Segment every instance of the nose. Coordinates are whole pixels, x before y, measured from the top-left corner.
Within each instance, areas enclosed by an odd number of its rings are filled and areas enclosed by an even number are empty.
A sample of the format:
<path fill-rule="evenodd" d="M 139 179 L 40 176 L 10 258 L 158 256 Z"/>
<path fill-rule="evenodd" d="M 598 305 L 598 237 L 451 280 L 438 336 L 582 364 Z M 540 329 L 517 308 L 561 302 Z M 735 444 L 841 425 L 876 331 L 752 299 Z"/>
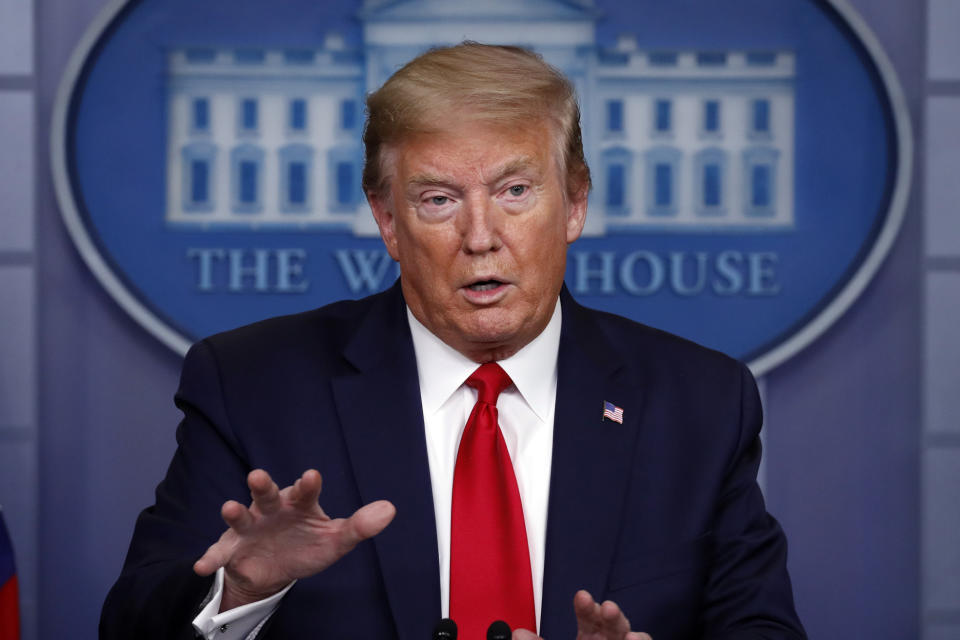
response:
<path fill-rule="evenodd" d="M 502 246 L 501 229 L 502 218 L 498 209 L 485 194 L 477 194 L 469 197 L 462 213 L 462 247 L 464 252 L 470 254 L 479 254 L 497 250 Z"/>

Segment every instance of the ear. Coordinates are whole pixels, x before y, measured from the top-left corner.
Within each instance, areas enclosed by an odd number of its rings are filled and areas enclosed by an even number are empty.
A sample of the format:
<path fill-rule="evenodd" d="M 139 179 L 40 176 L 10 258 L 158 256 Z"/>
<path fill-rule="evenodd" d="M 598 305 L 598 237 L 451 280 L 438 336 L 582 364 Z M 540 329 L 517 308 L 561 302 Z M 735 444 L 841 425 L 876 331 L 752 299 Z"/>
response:
<path fill-rule="evenodd" d="M 392 205 L 392 197 L 388 194 L 384 195 L 373 192 L 367 192 L 367 198 L 369 203 L 383 241 L 389 254 L 394 261 L 399 261 L 399 257 L 398 246 L 395 227 L 395 218 Z"/>
<path fill-rule="evenodd" d="M 586 219 L 589 185 L 584 185 L 570 198 L 567 204 L 566 235 L 566 239 L 568 244 L 572 243 L 580 237 Z"/>

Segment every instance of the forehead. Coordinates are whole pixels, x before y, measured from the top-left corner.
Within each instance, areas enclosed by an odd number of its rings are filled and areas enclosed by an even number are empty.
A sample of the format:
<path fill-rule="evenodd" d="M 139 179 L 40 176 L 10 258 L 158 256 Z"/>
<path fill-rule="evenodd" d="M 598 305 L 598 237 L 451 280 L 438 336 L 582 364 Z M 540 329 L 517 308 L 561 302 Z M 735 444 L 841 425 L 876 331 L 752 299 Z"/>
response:
<path fill-rule="evenodd" d="M 389 172 L 402 182 L 471 177 L 485 181 L 494 180 L 501 175 L 518 172 L 536 173 L 546 176 L 558 167 L 551 128 L 544 122 L 524 123 L 500 123 L 468 121 L 430 131 L 410 135 L 389 150 L 384 159 Z"/>

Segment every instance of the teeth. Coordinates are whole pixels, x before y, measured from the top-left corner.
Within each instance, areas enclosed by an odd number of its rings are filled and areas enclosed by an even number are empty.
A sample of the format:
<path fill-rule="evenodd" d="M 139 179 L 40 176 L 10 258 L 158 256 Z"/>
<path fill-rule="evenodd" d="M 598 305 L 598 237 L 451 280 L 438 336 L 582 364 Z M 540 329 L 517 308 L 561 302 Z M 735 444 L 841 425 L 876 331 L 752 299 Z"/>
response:
<path fill-rule="evenodd" d="M 486 291 L 494 289 L 500 285 L 501 283 L 497 281 L 486 281 L 484 282 L 480 282 L 470 285 L 470 289 L 478 292 L 482 291 Z"/>

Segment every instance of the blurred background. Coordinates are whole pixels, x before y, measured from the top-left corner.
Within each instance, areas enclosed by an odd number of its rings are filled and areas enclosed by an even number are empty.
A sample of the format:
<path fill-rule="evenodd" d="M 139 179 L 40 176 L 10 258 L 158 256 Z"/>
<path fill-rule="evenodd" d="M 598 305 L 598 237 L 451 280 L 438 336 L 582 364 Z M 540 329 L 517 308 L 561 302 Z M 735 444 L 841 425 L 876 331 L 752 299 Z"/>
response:
<path fill-rule="evenodd" d="M 547 19 L 561 11 L 593 14 L 600 43 L 617 54 L 594 59 L 618 64 L 652 45 L 662 51 L 667 18 L 720 10 L 751 46 L 780 51 L 783 42 L 771 34 L 789 29 L 789 11 L 808 5 L 839 23 L 837 6 L 883 51 L 899 84 L 914 144 L 903 221 L 884 260 L 862 278 L 862 289 L 811 340 L 769 359 L 771 341 L 728 344 L 701 327 L 710 323 L 698 309 L 661 316 L 655 297 L 634 305 L 633 316 L 716 345 L 755 364 L 766 406 L 765 460 L 762 480 L 770 511 L 782 522 L 790 540 L 790 564 L 798 609 L 812 638 L 846 638 L 946 640 L 960 638 L 960 341 L 955 337 L 960 310 L 960 43 L 960 3 L 956 0 L 776 0 L 763 12 L 742 11 L 748 0 L 649 0 L 645 2 L 530 2 L 510 3 Z M 131 80 L 98 90 L 92 74 L 77 74 L 75 50 L 90 26 L 125 4 L 94 0 L 0 0 L 0 504 L 11 537 L 19 582 L 23 639 L 95 638 L 100 606 L 120 568 L 138 511 L 147 505 L 173 451 L 178 414 L 172 403 L 184 343 L 223 326 L 199 317 L 176 317 L 160 289 L 149 308 L 160 325 L 139 319 L 100 283 L 72 241 L 55 190 L 50 158 L 64 147 L 52 130 L 57 93 L 66 74 L 99 97 L 83 107 L 108 121 L 138 122 L 123 101 L 141 67 L 153 102 L 172 105 L 152 61 L 125 60 Z M 141 27 L 157 38 L 174 23 L 182 37 L 163 46 L 194 47 L 219 12 L 238 7 L 226 25 L 268 8 L 278 24 L 289 21 L 295 2 L 190 3 L 146 0 L 128 5 L 141 11 Z M 82 160 L 73 197 L 78 210 L 102 200 L 101 212 L 136 197 L 137 176 L 112 175 L 116 190 L 97 188 L 96 130 L 80 119 L 77 158 Z M 614 168 L 619 151 L 607 155 L 598 148 L 592 162 L 596 184 L 590 214 L 607 221 L 608 231 L 644 222 L 621 212 L 635 174 Z M 360 46 L 361 21 L 397 4 L 436 10 L 444 2 L 364 2 L 333 10 L 339 17 L 293 37 L 299 47 L 311 32 L 323 47 L 350 52 Z M 573 272 L 567 282 L 587 303 L 621 309 L 603 289 L 602 260 L 572 265 L 593 268 L 585 281 Z M 198 268 L 201 259 L 149 266 L 149 245 L 136 245 L 146 276 L 129 269 L 119 281 L 141 291 L 137 278 L 166 284 L 165 270 Z M 795 219 L 813 216 L 800 205 L 821 195 L 826 203 L 835 195 L 827 179 L 810 195 L 801 178 L 818 174 L 809 161 L 797 167 Z M 803 52 L 827 48 L 816 41 L 797 46 L 797 105 L 812 74 L 830 71 L 828 55 L 804 68 Z M 886 139 L 865 145 L 856 163 L 868 168 L 876 153 L 890 166 L 895 132 L 886 120 Z M 303 306 L 362 292 L 329 260 L 342 288 L 296 299 Z M 789 140 L 799 159 L 820 141 L 798 107 L 796 138 Z M 619 116 L 608 100 L 598 105 L 598 129 L 632 121 L 630 101 Z M 160 229 L 183 213 L 168 207 L 177 197 L 161 191 L 156 203 Z M 865 175 L 863 183 L 889 199 L 895 178 Z M 671 45 L 683 51 L 724 42 L 720 37 L 686 41 L 678 35 Z M 350 170 L 335 170 L 325 190 L 335 194 Z M 125 38 L 119 21 L 103 34 L 103 42 Z M 120 272 L 125 259 L 116 248 L 106 263 Z M 300 187 L 291 187 L 286 181 L 287 205 L 296 205 Z M 635 40 L 615 40 L 620 27 L 635 33 Z M 335 205 L 364 206 L 349 193 Z M 365 81 L 372 84 L 382 71 L 370 64 Z M 116 147 L 136 147 L 140 141 L 122 136 Z M 107 255 L 112 241 L 105 232 L 100 241 Z M 341 127 L 358 127 L 341 111 Z M 106 227 L 95 210 L 87 222 Z M 258 309 L 274 309 L 269 294 Z M 191 294 L 205 293 L 199 279 Z M 346 154 L 342 166 L 357 160 Z"/>

